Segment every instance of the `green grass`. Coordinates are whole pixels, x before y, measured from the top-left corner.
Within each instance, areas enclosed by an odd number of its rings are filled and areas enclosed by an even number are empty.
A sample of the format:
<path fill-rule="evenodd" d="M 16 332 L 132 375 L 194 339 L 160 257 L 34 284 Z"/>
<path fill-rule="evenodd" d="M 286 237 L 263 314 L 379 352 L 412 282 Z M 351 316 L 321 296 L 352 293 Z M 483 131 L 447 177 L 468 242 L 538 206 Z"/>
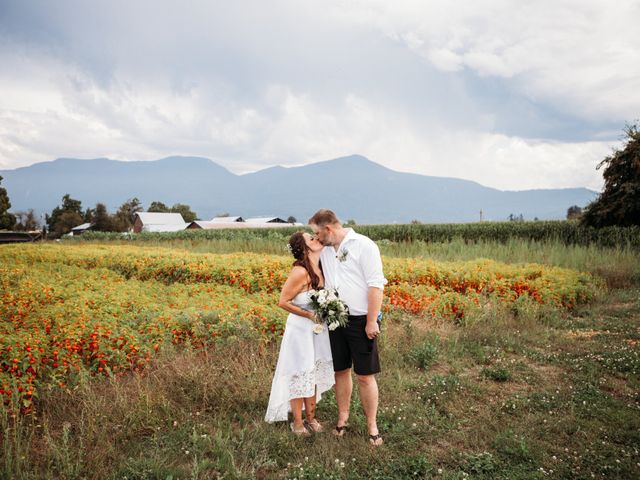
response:
<path fill-rule="evenodd" d="M 366 422 L 354 391 L 350 433 L 342 440 L 324 432 L 308 438 L 293 438 L 285 423 L 270 425 L 262 422 L 279 345 L 238 337 L 205 352 L 169 351 L 144 375 L 133 375 L 119 380 L 85 381 L 75 391 L 52 390 L 39 399 L 40 414 L 33 419 L 3 419 L 4 478 L 317 478 L 466 478 L 548 478 L 635 477 L 638 472 L 640 433 L 640 383 L 636 366 L 637 354 L 623 353 L 620 361 L 610 361 L 603 353 L 621 351 L 617 346 L 635 341 L 640 323 L 639 290 L 617 290 L 604 302 L 567 316 L 559 314 L 552 326 L 530 320 L 524 323 L 510 316 L 477 322 L 466 328 L 434 324 L 424 318 L 398 318 L 385 325 L 381 344 L 383 372 L 379 377 L 380 401 L 379 423 L 387 445 L 375 451 L 366 443 Z M 330 426 L 338 411 L 332 392 L 318 404 L 318 416 Z M 510 372 L 508 382 L 502 381 L 502 371 Z"/>
<path fill-rule="evenodd" d="M 386 445 L 374 450 L 366 442 L 366 423 L 355 387 L 349 433 L 339 440 L 327 432 L 300 439 L 291 435 L 286 424 L 266 424 L 263 419 L 279 346 L 277 342 L 266 344 L 241 332 L 205 351 L 166 350 L 146 372 L 117 379 L 85 379 L 75 390 L 46 390 L 37 401 L 38 415 L 12 419 L 0 408 L 0 479 L 126 479 L 305 478 L 368 479 L 440 478 L 445 479 L 639 478 L 640 470 L 640 349 L 640 289 L 637 285 L 638 254 L 629 250 L 563 246 L 538 242 L 477 243 L 453 242 L 446 244 L 380 244 L 385 255 L 417 255 L 447 260 L 487 257 L 515 263 L 533 261 L 573 267 L 607 276 L 611 288 L 595 303 L 569 313 L 535 310 L 481 312 L 462 327 L 422 317 L 396 315 L 385 319 L 380 343 L 383 371 L 379 376 L 380 404 L 378 421 Z M 332 391 L 318 405 L 318 416 L 330 428 L 338 413 Z M 200 244 L 164 243 L 166 247 L 202 251 L 239 247 L 239 242 L 222 245 L 210 240 Z M 266 242 L 253 248 L 270 248 L 280 244 Z"/>

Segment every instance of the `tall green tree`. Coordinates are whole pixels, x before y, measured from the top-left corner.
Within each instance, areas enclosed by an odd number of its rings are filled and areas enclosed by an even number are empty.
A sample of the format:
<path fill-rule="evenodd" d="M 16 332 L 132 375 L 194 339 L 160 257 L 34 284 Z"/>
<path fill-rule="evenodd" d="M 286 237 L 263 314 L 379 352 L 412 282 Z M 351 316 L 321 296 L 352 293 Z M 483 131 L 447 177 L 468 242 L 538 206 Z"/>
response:
<path fill-rule="evenodd" d="M 152 201 L 147 211 L 150 212 L 165 213 L 169 213 L 170 211 L 169 207 L 162 202 L 158 201 Z"/>
<path fill-rule="evenodd" d="M 197 219 L 197 214 L 191 210 L 190 206 L 185 204 L 181 204 L 177 203 L 172 206 L 170 210 L 171 213 L 180 213 L 182 216 L 185 222 L 189 223 Z"/>
<path fill-rule="evenodd" d="M 133 225 L 135 219 L 136 213 L 144 211 L 143 205 L 137 197 L 128 200 L 122 204 L 118 211 L 127 217 L 129 224 Z"/>
<path fill-rule="evenodd" d="M 95 212 L 93 218 L 93 230 L 98 231 L 106 232 L 113 231 L 113 221 L 107 210 L 106 205 L 102 203 L 97 203 L 95 208 Z"/>
<path fill-rule="evenodd" d="M 603 190 L 596 200 L 588 205 L 585 209 L 581 220 L 581 224 L 597 227 L 617 225 L 621 226 L 640 225 L 640 132 L 637 125 L 628 125 L 625 129 L 626 143 L 622 149 L 614 151 L 612 155 L 607 157 L 598 165 L 597 170 L 604 166 L 603 177 L 605 182 Z"/>
<path fill-rule="evenodd" d="M 115 214 L 113 220 L 113 226 L 114 230 L 122 232 L 128 231 L 132 228 L 135 221 L 135 216 L 137 212 L 144 211 L 142 204 L 138 198 L 134 197 L 133 199 L 129 199 L 121 205 Z"/>
<path fill-rule="evenodd" d="M 16 222 L 16 217 L 12 214 L 7 211 L 11 208 L 11 205 L 8 194 L 5 188 L 0 186 L 0 229 L 12 229 Z M 4 177 L 0 176 L 0 185 Z"/>
<path fill-rule="evenodd" d="M 47 225 L 50 236 L 57 238 L 65 234 L 70 232 L 72 228 L 83 223 L 85 218 L 82 210 L 81 201 L 71 198 L 69 194 L 65 194 L 62 199 L 62 205 L 56 207 L 52 210 L 51 215 L 45 214 L 45 221 Z"/>
<path fill-rule="evenodd" d="M 83 219 L 84 223 L 92 223 L 95 213 L 95 209 L 93 209 L 89 207 L 88 206 L 83 215 Z"/>

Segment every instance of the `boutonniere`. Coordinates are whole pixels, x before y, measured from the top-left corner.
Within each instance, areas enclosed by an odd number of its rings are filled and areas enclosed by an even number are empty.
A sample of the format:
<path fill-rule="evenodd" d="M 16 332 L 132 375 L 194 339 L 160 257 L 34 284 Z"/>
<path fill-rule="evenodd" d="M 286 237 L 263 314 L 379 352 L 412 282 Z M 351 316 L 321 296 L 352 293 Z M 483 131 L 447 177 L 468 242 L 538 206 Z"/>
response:
<path fill-rule="evenodd" d="M 345 262 L 347 258 L 349 252 L 345 249 L 343 249 L 338 255 L 337 257 L 340 262 Z"/>

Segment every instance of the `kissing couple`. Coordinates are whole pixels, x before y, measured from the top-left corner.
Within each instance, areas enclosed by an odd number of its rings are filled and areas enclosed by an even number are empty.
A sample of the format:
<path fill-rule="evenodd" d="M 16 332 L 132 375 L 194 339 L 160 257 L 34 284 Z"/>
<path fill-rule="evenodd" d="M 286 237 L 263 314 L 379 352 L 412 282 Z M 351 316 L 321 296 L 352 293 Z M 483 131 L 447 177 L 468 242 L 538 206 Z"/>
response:
<path fill-rule="evenodd" d="M 293 433 L 299 435 L 309 435 L 311 431 L 320 432 L 325 429 L 316 417 L 316 402 L 320 401 L 322 394 L 334 386 L 338 409 L 338 418 L 332 433 L 342 438 L 346 431 L 353 385 L 351 370 L 355 372 L 362 406 L 367 419 L 369 442 L 376 447 L 384 443 L 377 426 L 378 388 L 375 374 L 380 372 L 377 338 L 380 332 L 379 318 L 383 297 L 383 288 L 387 282 L 383 274 L 382 261 L 378 247 L 371 239 L 343 226 L 334 212 L 327 209 L 320 209 L 308 221 L 313 233 L 297 232 L 289 238 L 289 248 L 295 260 L 291 271 L 283 286 L 278 305 L 289 313 L 281 345 L 265 419 L 269 423 L 288 420 L 288 413 L 292 412 L 293 422 L 289 425 Z M 349 315 L 347 324 L 331 330 L 324 328 L 318 332 L 311 294 L 322 289 L 336 289 L 341 301 L 348 307 Z M 304 409 L 306 421 L 301 417 Z"/>

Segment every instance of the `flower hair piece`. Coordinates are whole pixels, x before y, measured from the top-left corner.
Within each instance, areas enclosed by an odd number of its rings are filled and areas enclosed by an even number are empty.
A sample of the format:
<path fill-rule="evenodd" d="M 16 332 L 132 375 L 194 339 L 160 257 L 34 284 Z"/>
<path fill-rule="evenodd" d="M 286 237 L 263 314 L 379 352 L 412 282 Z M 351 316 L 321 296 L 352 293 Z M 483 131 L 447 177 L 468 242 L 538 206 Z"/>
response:
<path fill-rule="evenodd" d="M 303 251 L 297 246 L 292 247 L 290 244 L 287 244 L 287 248 L 289 252 L 291 252 L 293 256 L 297 258 L 297 257 L 303 253 Z"/>

